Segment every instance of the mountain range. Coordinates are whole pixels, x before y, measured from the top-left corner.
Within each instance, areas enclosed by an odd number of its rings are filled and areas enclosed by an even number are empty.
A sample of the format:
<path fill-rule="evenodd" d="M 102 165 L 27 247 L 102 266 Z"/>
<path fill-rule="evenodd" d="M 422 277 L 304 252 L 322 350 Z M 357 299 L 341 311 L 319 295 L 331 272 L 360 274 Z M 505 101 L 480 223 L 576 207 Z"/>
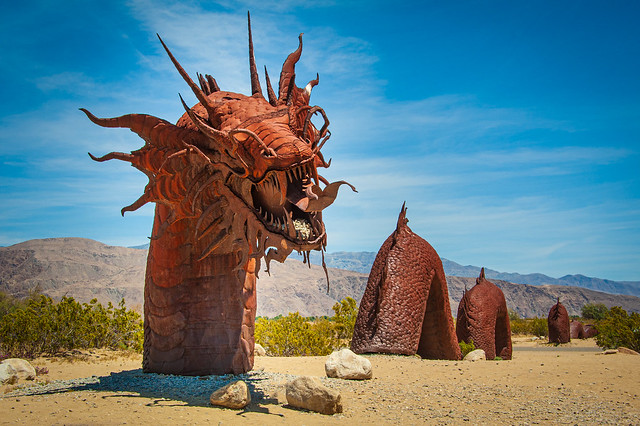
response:
<path fill-rule="evenodd" d="M 130 248 L 110 246 L 92 240 L 77 238 L 54 238 L 28 241 L 0 249 L 0 291 L 19 297 L 27 296 L 36 289 L 56 299 L 68 295 L 83 303 L 96 298 L 102 303 L 117 303 L 124 297 L 128 306 L 141 311 L 143 300 L 144 275 L 147 252 L 146 248 Z M 283 263 L 272 262 L 270 274 L 261 271 L 257 284 L 258 315 L 271 317 L 297 311 L 304 316 L 333 315 L 332 306 L 338 301 L 350 295 L 359 302 L 366 286 L 368 274 L 376 253 L 363 252 L 359 253 L 336 253 L 324 254 L 330 280 L 328 287 L 323 269 L 317 265 L 306 266 L 294 256 Z M 627 311 L 640 312 L 640 297 L 614 294 L 568 285 L 543 284 L 539 285 L 517 284 L 493 277 L 487 273 L 491 280 L 503 290 L 508 307 L 524 317 L 545 317 L 558 296 L 571 315 L 578 314 L 585 303 L 603 303 L 608 306 L 620 306 Z M 451 308 L 454 315 L 465 288 L 472 288 L 480 268 L 460 266 L 454 262 L 443 260 L 447 277 Z M 457 268 L 468 268 L 470 277 L 458 277 L 450 273 Z M 321 261 L 313 255 L 312 259 L 315 263 Z M 367 272 L 357 272 L 357 268 Z"/>
<path fill-rule="evenodd" d="M 566 275 L 560 278 L 554 278 L 538 273 L 529 274 L 507 273 L 485 268 L 485 274 L 488 279 L 501 280 L 519 284 L 542 285 L 575 286 L 613 294 L 631 295 L 640 297 L 640 281 L 614 281 L 605 279 L 588 277 L 583 275 Z M 376 253 L 372 252 L 335 252 L 325 254 L 325 263 L 330 267 L 368 273 L 375 259 Z M 468 265 L 464 266 L 442 257 L 444 271 L 447 276 L 466 277 L 478 277 L 481 267 Z M 313 263 L 320 265 L 322 260 L 319 252 L 312 252 L 311 259 Z"/>

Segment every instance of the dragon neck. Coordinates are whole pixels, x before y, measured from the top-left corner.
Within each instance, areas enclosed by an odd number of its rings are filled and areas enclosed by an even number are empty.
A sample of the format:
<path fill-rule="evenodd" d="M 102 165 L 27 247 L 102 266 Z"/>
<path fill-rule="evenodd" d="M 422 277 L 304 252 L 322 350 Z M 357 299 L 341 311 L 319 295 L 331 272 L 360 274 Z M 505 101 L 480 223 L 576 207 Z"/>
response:
<path fill-rule="evenodd" d="M 177 373 L 190 375 L 240 373 L 250 370 L 253 365 L 254 340 L 253 335 L 256 310 L 256 259 L 251 258 L 239 267 L 243 256 L 237 252 L 212 251 L 208 256 L 196 262 L 191 261 L 199 252 L 194 250 L 192 238 L 193 222 L 187 219 L 175 222 L 169 226 L 156 238 L 151 241 L 147 267 L 145 290 L 145 352 L 143 369 L 147 372 Z M 170 214 L 169 208 L 160 204 L 156 208 L 154 235 L 163 225 Z M 211 234 L 226 229 L 212 229 Z"/>

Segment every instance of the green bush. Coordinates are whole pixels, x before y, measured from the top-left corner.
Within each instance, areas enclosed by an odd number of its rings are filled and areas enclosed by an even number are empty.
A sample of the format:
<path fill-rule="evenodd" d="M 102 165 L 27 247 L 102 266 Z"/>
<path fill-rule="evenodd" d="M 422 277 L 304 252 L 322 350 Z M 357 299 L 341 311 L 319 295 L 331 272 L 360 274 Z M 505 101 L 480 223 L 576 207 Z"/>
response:
<path fill-rule="evenodd" d="M 514 321 L 520 319 L 520 315 L 514 310 L 512 309 L 508 309 L 508 314 L 510 321 Z"/>
<path fill-rule="evenodd" d="M 476 348 L 472 339 L 468 342 L 468 343 L 463 341 L 459 342 L 460 349 L 461 349 L 463 359 L 468 353 L 469 353 L 476 349 Z"/>
<path fill-rule="evenodd" d="M 622 346 L 632 349 L 636 351 L 640 351 L 640 314 L 636 313 L 627 314 L 625 310 L 617 306 L 613 306 L 606 314 L 602 320 L 598 322 L 597 328 L 599 333 L 595 337 L 597 345 L 603 348 L 616 348 Z"/>
<path fill-rule="evenodd" d="M 284 317 L 276 318 L 271 320 L 263 318 L 256 319 L 255 330 L 255 340 L 264 347 L 268 354 L 274 356 L 296 356 L 327 355 L 332 352 L 335 341 L 335 330 L 328 320 L 322 319 L 311 322 L 296 312 Z"/>
<path fill-rule="evenodd" d="M 23 357 L 34 357 L 43 353 L 54 354 L 67 350 L 109 347 L 113 349 L 126 349 L 142 351 L 143 329 L 140 314 L 125 307 L 124 298 L 115 309 L 110 301 L 105 309 L 95 298 L 88 303 L 81 304 L 70 297 L 64 297 L 57 303 L 47 296 L 39 295 L 29 299 L 25 304 L 12 310 L 0 319 L 0 349 L 6 356 Z"/>
<path fill-rule="evenodd" d="M 353 335 L 356 320 L 358 312 L 357 303 L 353 298 L 347 297 L 334 305 L 332 309 L 336 315 L 332 318 L 334 322 L 337 335 L 336 338 L 341 341 L 346 341 L 346 346 L 349 346 Z"/>
<path fill-rule="evenodd" d="M 358 310 L 356 302 L 353 298 L 348 297 L 333 305 L 334 316 L 330 318 L 322 317 L 314 317 L 306 318 L 301 316 L 298 312 L 292 313 L 285 317 L 279 316 L 272 319 L 264 318 L 257 318 L 255 326 L 255 341 L 264 347 L 268 354 L 274 356 L 298 356 L 327 355 L 337 348 L 350 346 Z"/>
<path fill-rule="evenodd" d="M 540 318 L 537 317 L 530 319 L 530 327 L 531 333 L 535 336 L 541 336 L 548 337 L 549 333 L 548 328 L 548 322 L 547 318 Z"/>
<path fill-rule="evenodd" d="M 609 310 L 605 305 L 601 303 L 597 304 L 590 303 L 584 305 L 581 310 L 581 314 L 582 318 L 587 319 L 600 320 L 604 319 Z"/>
<path fill-rule="evenodd" d="M 537 317 L 533 318 L 520 318 L 514 319 L 510 322 L 512 334 L 521 335 L 548 336 L 548 324 L 546 318 L 540 318 Z"/>

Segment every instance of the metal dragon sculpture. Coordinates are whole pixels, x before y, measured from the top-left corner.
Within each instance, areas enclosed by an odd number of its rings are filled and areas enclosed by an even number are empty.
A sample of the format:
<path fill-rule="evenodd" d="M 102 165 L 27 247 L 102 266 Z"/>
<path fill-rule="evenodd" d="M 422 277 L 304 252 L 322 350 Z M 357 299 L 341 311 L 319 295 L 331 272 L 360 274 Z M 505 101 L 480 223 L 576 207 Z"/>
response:
<path fill-rule="evenodd" d="M 283 261 L 294 249 L 302 254 L 308 264 L 310 250 L 325 250 L 327 239 L 321 212 L 335 200 L 339 188 L 345 181 L 330 183 L 318 173 L 318 168 L 329 167 L 320 150 L 330 137 L 329 122 L 323 109 L 309 104 L 311 90 L 319 81 L 317 77 L 303 89 L 295 85 L 295 66 L 302 52 L 302 33 L 297 49 L 287 57 L 282 67 L 277 96 L 272 87 L 266 70 L 267 100 L 263 95 L 255 63 L 250 20 L 248 16 L 251 96 L 222 91 L 213 77 L 198 75 L 198 85 L 191 79 L 160 38 L 161 43 L 178 71 L 200 102 L 189 108 L 180 96 L 186 112 L 175 125 L 151 115 L 130 114 L 114 118 L 98 118 L 85 109 L 81 109 L 92 122 L 103 127 L 128 128 L 146 141 L 143 147 L 130 153 L 113 152 L 98 158 L 89 154 L 95 161 L 124 160 L 147 175 L 149 181 L 141 197 L 121 212 L 134 211 L 150 201 L 156 204 L 145 282 L 143 371 L 187 375 L 244 373 L 253 367 L 256 280 L 263 257 L 268 273 L 270 260 Z M 312 124 L 313 115 L 323 118 L 322 126 Z"/>

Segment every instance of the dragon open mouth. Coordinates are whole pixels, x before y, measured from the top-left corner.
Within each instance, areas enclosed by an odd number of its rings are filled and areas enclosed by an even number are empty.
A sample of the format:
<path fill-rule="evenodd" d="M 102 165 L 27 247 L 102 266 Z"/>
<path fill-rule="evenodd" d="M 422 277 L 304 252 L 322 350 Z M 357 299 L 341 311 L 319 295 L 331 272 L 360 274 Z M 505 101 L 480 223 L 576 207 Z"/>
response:
<path fill-rule="evenodd" d="M 325 233 L 321 212 L 310 210 L 310 201 L 319 199 L 319 195 L 313 192 L 312 177 L 314 173 L 313 166 L 307 163 L 284 171 L 272 171 L 260 183 L 252 185 L 251 194 L 251 203 L 256 216 L 269 231 L 277 233 L 297 244 L 315 244 L 321 241 Z"/>

